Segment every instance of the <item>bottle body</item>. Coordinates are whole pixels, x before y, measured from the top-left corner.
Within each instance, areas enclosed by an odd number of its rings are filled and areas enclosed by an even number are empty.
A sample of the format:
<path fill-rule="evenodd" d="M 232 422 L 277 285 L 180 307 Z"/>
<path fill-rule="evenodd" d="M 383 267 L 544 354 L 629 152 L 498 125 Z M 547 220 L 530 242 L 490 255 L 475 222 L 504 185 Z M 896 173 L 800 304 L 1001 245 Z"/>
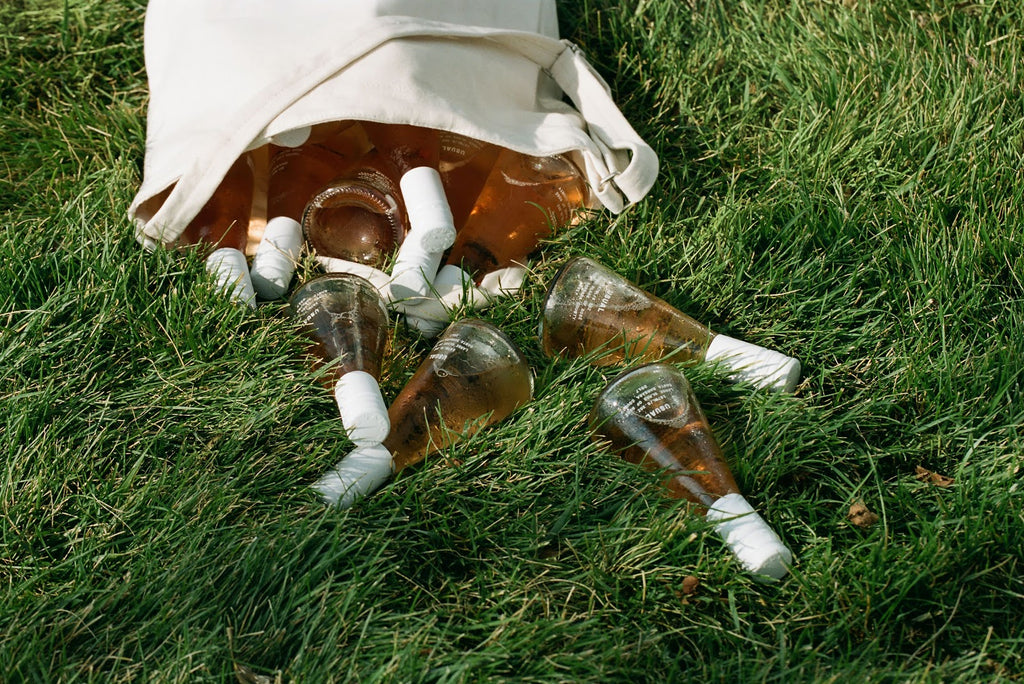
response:
<path fill-rule="evenodd" d="M 375 287 L 360 276 L 342 273 L 330 273 L 311 280 L 296 288 L 290 300 L 293 318 L 306 328 L 312 342 L 311 352 L 320 364 L 334 363 L 332 374 L 328 384 L 332 386 L 339 377 L 352 371 L 364 371 L 375 378 L 379 378 L 389 330 L 389 318 L 387 308 Z"/>
<path fill-rule="evenodd" d="M 369 150 L 369 143 L 360 126 L 354 122 L 344 121 L 313 126 L 304 142 L 292 147 L 272 146 L 268 183 L 267 214 L 269 218 L 286 217 L 300 222 L 304 208 L 311 198 L 331 181 L 347 174 Z"/>
<path fill-rule="evenodd" d="M 344 177 L 335 179 L 311 198 L 305 208 L 301 223 L 307 243 L 321 256 L 330 257 L 376 267 L 382 266 L 393 251 L 404 239 L 406 231 L 404 213 L 399 191 L 393 180 L 382 168 L 383 161 L 378 152 L 372 151 L 362 158 L 356 166 Z"/>
<path fill-rule="evenodd" d="M 687 380 L 679 368 L 663 363 L 654 363 L 631 369 L 614 378 L 597 398 L 588 420 L 594 434 L 609 441 L 613 451 L 626 460 L 663 474 L 663 484 L 669 497 L 691 501 L 705 516 L 747 570 L 766 578 L 779 579 L 785 575 L 793 560 L 792 553 L 743 497 Z"/>
<path fill-rule="evenodd" d="M 393 454 L 395 472 L 424 459 L 429 453 L 451 446 L 465 430 L 471 433 L 485 426 L 499 421 L 532 398 L 533 384 L 531 371 L 523 355 L 505 335 L 492 325 L 475 319 L 460 319 L 446 330 L 391 405 L 389 413 L 392 430 L 383 445 Z"/>
<path fill-rule="evenodd" d="M 671 356 L 678 361 L 702 359 L 715 334 L 707 327 L 658 298 L 642 290 L 602 265 L 585 257 L 577 257 L 565 264 L 553 280 L 544 303 L 540 326 L 541 344 L 546 354 L 571 358 L 595 353 L 591 360 L 596 365 L 613 365 L 628 360 L 648 362 Z"/>
<path fill-rule="evenodd" d="M 218 249 L 229 248 L 245 253 L 248 240 L 248 230 L 254 194 L 254 169 L 250 154 L 243 154 L 232 165 L 211 197 L 173 243 L 180 248 L 199 248 L 205 257 Z M 154 214 L 171 190 L 167 190 L 147 202 L 139 211 L 142 216 Z"/>
<path fill-rule="evenodd" d="M 613 379 L 599 396 L 589 417 L 592 430 L 609 441 L 616 452 L 626 460 L 651 470 L 664 471 L 664 484 L 670 497 L 685 499 L 705 507 L 710 506 L 717 498 L 740 491 L 718 444 L 685 376 L 674 367 L 664 364 L 649 364 L 626 372 Z"/>
<path fill-rule="evenodd" d="M 582 207 L 588 197 L 588 187 L 585 179 L 572 162 L 564 155 L 552 157 L 534 157 L 503 149 L 499 153 L 472 210 L 458 234 L 446 262 L 458 266 L 478 278 L 494 270 L 522 262 L 536 249 L 541 239 L 551 236 L 553 229 L 569 222 L 576 210 Z"/>
<path fill-rule="evenodd" d="M 461 229 L 476 203 L 480 193 L 496 161 L 501 148 L 492 144 L 452 133 L 442 132 L 440 138 L 440 152 L 438 168 L 450 208 L 456 230 Z"/>

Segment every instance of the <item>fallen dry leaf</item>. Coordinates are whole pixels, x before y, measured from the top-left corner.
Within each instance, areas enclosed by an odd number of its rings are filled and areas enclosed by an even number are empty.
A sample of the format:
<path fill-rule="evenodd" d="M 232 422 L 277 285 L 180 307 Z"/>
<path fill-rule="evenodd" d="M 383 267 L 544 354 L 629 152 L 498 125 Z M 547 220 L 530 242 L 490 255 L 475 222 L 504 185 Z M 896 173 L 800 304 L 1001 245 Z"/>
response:
<path fill-rule="evenodd" d="M 916 477 L 922 481 L 940 487 L 949 487 L 954 483 L 954 479 L 928 470 L 920 466 L 916 466 Z"/>
<path fill-rule="evenodd" d="M 848 518 L 856 527 L 866 528 L 878 523 L 879 517 L 875 513 L 869 510 L 863 502 L 858 501 L 851 506 L 848 513 Z"/>

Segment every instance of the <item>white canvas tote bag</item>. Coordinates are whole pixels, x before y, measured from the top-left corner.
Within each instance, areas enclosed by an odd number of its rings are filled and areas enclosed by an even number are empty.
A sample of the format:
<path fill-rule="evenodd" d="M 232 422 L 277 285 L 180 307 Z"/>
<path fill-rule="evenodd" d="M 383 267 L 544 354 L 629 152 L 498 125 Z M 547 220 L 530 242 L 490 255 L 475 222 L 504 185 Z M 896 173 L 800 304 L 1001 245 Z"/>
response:
<path fill-rule="evenodd" d="M 149 0 L 145 25 L 145 58 L 150 91 L 143 182 L 129 209 L 140 241 L 149 248 L 172 243 L 210 198 L 234 161 L 247 150 L 256 149 L 289 130 L 332 120 L 361 120 L 407 124 L 450 131 L 536 156 L 572 152 L 586 175 L 597 203 L 616 213 L 644 196 L 656 180 L 658 157 L 627 122 L 611 98 L 610 89 L 573 44 L 559 39 L 554 0 Z M 139 205 L 169 188 L 173 189 L 153 216 L 138 216 Z"/>

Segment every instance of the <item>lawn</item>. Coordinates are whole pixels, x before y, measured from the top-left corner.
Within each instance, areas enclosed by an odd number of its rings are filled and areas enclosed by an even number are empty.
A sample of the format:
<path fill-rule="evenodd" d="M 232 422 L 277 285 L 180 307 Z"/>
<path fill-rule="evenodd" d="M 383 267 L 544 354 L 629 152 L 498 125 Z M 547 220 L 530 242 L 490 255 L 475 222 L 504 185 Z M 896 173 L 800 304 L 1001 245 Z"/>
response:
<path fill-rule="evenodd" d="M 4 0 L 0 15 L 0 669 L 6 681 L 115 682 L 525 681 L 964 682 L 1024 679 L 1024 500 L 1020 474 L 1024 448 L 1024 174 L 1023 11 L 1016 2 L 597 0 L 559 3 L 562 34 L 579 45 L 610 85 L 625 115 L 661 157 L 661 175 L 650 195 L 618 216 L 603 211 L 557 235 L 535 260 L 522 293 L 478 314 L 510 334 L 535 372 L 535 399 L 506 420 L 432 457 L 348 510 L 325 509 L 308 486 L 350 449 L 330 395 L 318 383 L 284 302 L 245 310 L 217 295 L 196 256 L 141 250 L 125 212 L 141 180 L 147 99 L 141 0 Z M 535 329 L 546 286 L 560 265 L 576 254 L 595 258 L 714 329 L 800 358 L 804 376 L 794 395 L 764 393 L 703 366 L 684 367 L 743 492 L 797 556 L 788 578 L 768 585 L 747 574 L 702 519 L 661 495 L 657 477 L 623 461 L 589 435 L 586 419 L 597 393 L 618 370 L 544 356 Z M 393 397 L 431 345 L 397 323 L 381 386 Z M 878 518 L 852 517 L 859 504 Z"/>

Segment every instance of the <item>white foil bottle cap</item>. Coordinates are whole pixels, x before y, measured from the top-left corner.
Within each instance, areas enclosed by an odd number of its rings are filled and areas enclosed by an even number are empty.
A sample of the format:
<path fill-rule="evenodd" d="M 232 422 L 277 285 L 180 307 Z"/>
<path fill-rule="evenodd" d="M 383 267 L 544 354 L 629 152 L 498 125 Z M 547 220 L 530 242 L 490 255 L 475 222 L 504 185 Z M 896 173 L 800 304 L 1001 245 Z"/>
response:
<path fill-rule="evenodd" d="M 801 366 L 799 360 L 760 346 L 720 334 L 713 337 L 705 355 L 705 362 L 720 364 L 739 380 L 746 381 L 763 388 L 775 391 L 792 393 L 799 381 Z"/>
<path fill-rule="evenodd" d="M 205 269 L 214 276 L 217 289 L 230 297 L 234 300 L 250 307 L 255 307 L 255 295 L 245 255 L 237 249 L 225 247 L 215 250 L 205 259 Z"/>
<path fill-rule="evenodd" d="M 387 273 L 368 265 L 332 257 L 317 256 L 316 260 L 324 269 L 328 273 L 348 273 L 360 276 L 371 282 L 386 302 L 391 302 L 390 283 L 392 278 Z"/>
<path fill-rule="evenodd" d="M 484 274 L 480 282 L 479 289 L 491 297 L 513 295 L 519 292 L 525 280 L 527 269 L 522 265 L 513 265 Z"/>
<path fill-rule="evenodd" d="M 777 580 L 784 577 L 793 561 L 793 555 L 776 534 L 740 494 L 728 494 L 714 502 L 706 514 L 708 520 L 715 523 L 715 529 L 745 568 L 755 574 Z"/>
<path fill-rule="evenodd" d="M 271 136 L 270 143 L 283 147 L 297 147 L 305 143 L 310 137 L 312 130 L 312 126 L 302 126 L 296 128 L 290 129 Z"/>
<path fill-rule="evenodd" d="M 250 268 L 250 275 L 255 292 L 262 298 L 268 300 L 278 299 L 286 293 L 293 276 L 301 251 L 303 236 L 301 225 L 296 221 L 287 217 L 275 217 L 268 222 Z"/>
<path fill-rule="evenodd" d="M 417 167 L 405 173 L 400 181 L 400 187 L 410 227 L 409 232 L 398 249 L 392 271 L 392 292 L 396 298 L 402 298 L 426 295 L 439 267 L 445 250 L 454 245 L 455 231 L 452 215 L 444 191 L 440 176 L 436 169 L 428 167 Z"/>
<path fill-rule="evenodd" d="M 390 433 L 390 419 L 377 380 L 371 375 L 363 371 L 351 371 L 341 376 L 336 384 L 334 393 L 342 423 L 350 440 L 358 447 L 368 446 L 381 443 Z"/>
<path fill-rule="evenodd" d="M 377 444 L 357 448 L 351 452 L 318 480 L 312 487 L 317 490 L 328 505 L 347 509 L 360 499 L 376 490 L 392 476 L 392 455 L 385 446 Z"/>

